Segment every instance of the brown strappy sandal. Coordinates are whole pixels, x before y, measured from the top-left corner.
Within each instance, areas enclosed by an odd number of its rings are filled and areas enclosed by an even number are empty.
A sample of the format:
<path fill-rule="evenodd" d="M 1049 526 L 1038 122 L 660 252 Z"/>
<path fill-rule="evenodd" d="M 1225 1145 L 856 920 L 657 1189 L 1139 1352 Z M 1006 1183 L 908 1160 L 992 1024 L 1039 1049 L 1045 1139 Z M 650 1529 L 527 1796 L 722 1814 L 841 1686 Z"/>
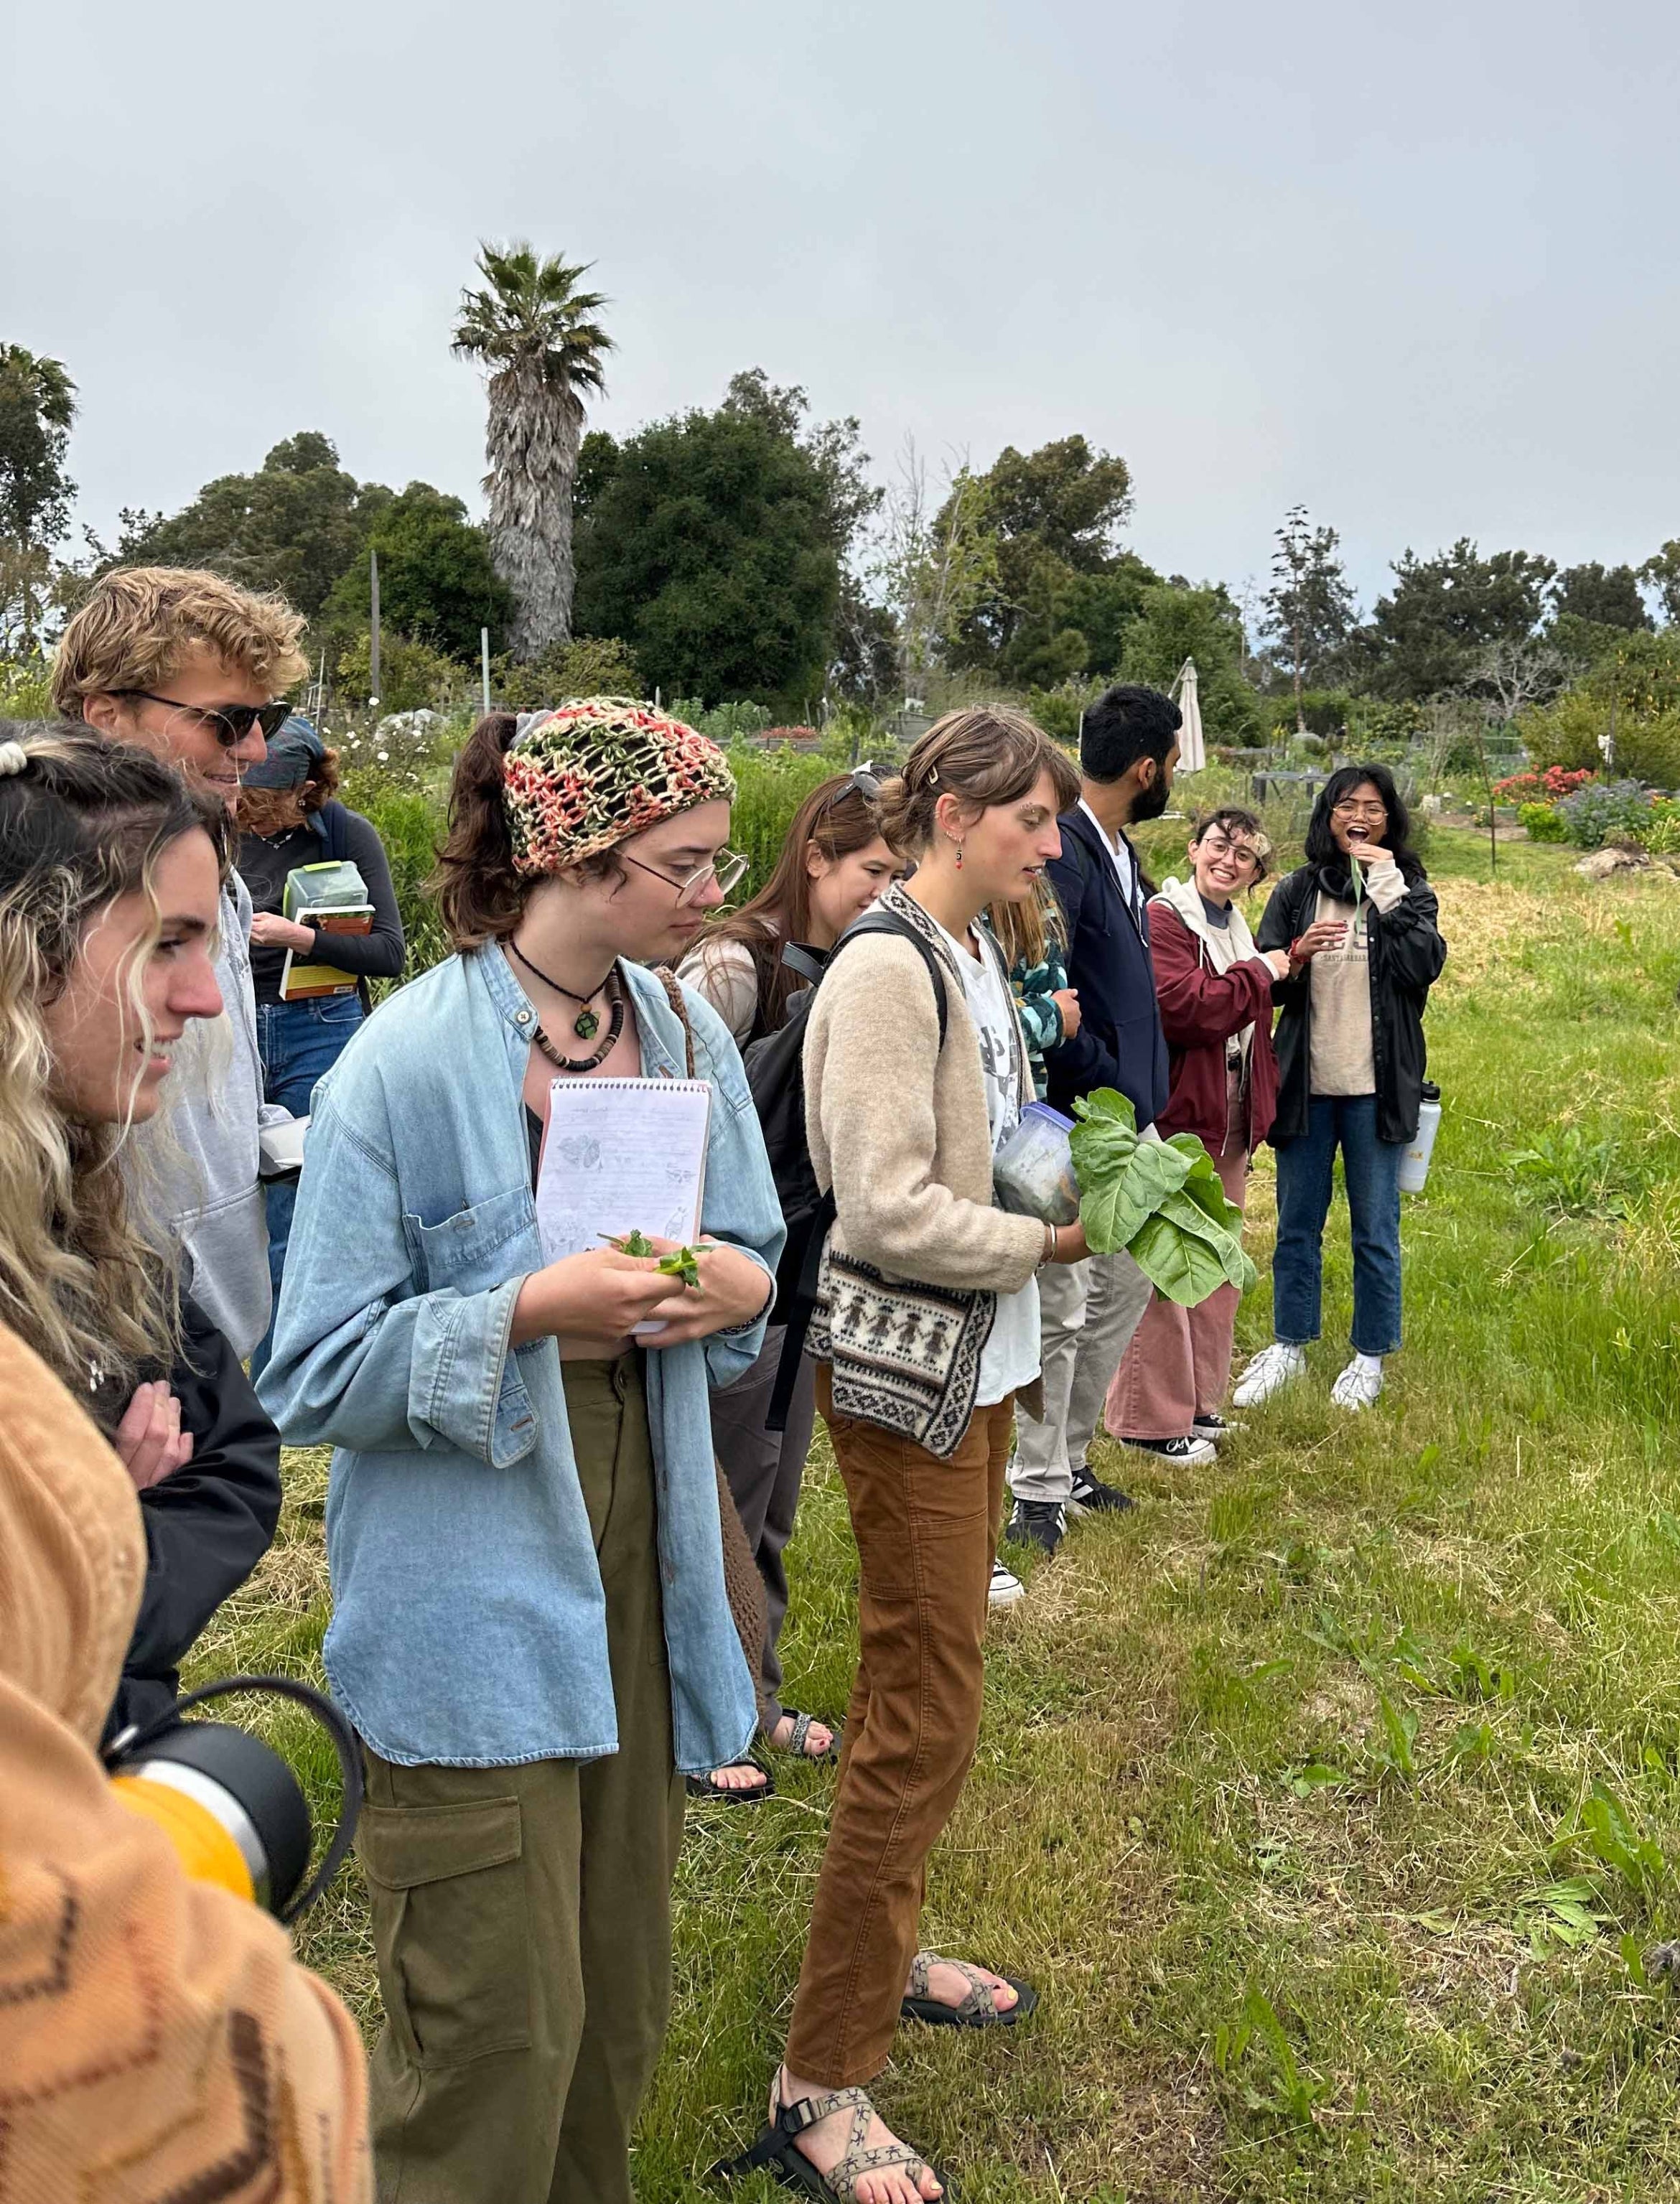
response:
<path fill-rule="evenodd" d="M 953 2185 L 939 2168 L 902 2142 L 867 2149 L 863 2144 L 876 2110 L 867 2093 L 856 2086 L 783 2103 L 780 2095 L 781 2076 L 778 2071 L 770 2100 L 770 2119 L 751 2147 L 738 2157 L 720 2161 L 709 2169 L 708 2178 L 728 2182 L 757 2170 L 768 2171 L 780 2184 L 830 2204 L 857 2204 L 857 2183 L 867 2173 L 900 2170 L 913 2186 L 927 2171 L 942 2185 L 941 2204 L 956 2198 Z M 852 2115 L 846 2150 L 827 2175 L 821 2172 L 794 2142 L 796 2136 L 843 2109 Z"/>
<path fill-rule="evenodd" d="M 1000 2011 L 995 2004 L 994 1986 L 981 1972 L 966 1963 L 929 1952 L 917 1952 L 911 1964 L 909 1990 L 901 2003 L 901 2017 L 935 2025 L 975 2028 L 1012 2025 L 1036 2009 L 1039 1995 L 1031 1985 L 1006 1976 L 1000 1979 L 1016 1991 L 1017 2003 Z M 953 2007 L 930 1996 L 929 1970 L 934 1964 L 951 1965 L 971 1986 L 960 2003 Z"/>

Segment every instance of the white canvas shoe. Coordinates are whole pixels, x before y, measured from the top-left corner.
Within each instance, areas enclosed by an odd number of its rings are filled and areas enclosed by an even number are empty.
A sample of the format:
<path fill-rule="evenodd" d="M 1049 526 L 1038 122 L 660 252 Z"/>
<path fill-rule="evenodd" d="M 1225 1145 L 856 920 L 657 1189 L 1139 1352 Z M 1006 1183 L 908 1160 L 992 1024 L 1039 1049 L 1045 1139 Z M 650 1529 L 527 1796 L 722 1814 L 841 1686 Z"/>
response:
<path fill-rule="evenodd" d="M 1335 1404 L 1349 1411 L 1360 1412 L 1374 1405 L 1383 1389 L 1384 1378 L 1380 1359 L 1356 1356 L 1332 1385 L 1331 1398 Z"/>
<path fill-rule="evenodd" d="M 988 1598 L 988 1608 L 1001 1608 L 1015 1604 L 1024 1597 L 1026 1588 L 1023 1581 L 1000 1561 L 994 1561 L 992 1570 Z"/>
<path fill-rule="evenodd" d="M 1285 1386 L 1303 1376 L 1307 1368 L 1304 1348 L 1275 1341 L 1252 1358 L 1232 1395 L 1232 1405 L 1238 1409 L 1250 1409 L 1263 1404 Z"/>

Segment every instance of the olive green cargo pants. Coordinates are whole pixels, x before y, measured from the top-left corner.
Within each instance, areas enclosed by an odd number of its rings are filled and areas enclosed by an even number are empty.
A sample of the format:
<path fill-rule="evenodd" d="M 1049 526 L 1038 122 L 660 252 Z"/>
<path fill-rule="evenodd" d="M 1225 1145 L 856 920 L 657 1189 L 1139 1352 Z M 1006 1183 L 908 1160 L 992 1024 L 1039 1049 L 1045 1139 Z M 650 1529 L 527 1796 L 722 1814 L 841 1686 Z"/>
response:
<path fill-rule="evenodd" d="M 387 2017 L 371 2066 L 377 2193 L 381 2204 L 631 2204 L 629 2137 L 664 2035 L 670 1998 L 669 1888 L 681 1834 L 683 1787 L 674 1767 L 656 1542 L 654 1470 L 638 1355 L 564 1365 L 567 1414 L 603 1577 L 620 1750 L 608 1759 L 480 1768 L 394 1765 L 367 1751 L 367 1804 L 358 1843 L 369 1880 L 378 1970 Z"/>

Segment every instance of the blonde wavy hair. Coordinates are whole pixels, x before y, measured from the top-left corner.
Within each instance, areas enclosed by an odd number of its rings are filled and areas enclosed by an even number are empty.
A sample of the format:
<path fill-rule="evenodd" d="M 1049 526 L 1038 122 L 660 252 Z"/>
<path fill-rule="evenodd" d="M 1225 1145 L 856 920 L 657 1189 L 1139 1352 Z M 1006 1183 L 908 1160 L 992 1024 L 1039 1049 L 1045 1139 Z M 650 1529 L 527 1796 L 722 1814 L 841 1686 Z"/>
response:
<path fill-rule="evenodd" d="M 55 1101 L 53 1055 L 45 1014 L 69 981 L 91 924 L 116 899 L 138 892 L 151 898 L 153 927 L 130 957 L 124 981 L 139 1032 L 149 1028 L 141 986 L 145 961 L 159 934 L 155 877 L 160 857 L 181 835 L 200 829 L 210 835 L 225 873 L 229 833 L 223 808 L 192 793 L 173 770 L 140 748 L 105 742 L 84 727 L 0 720 L 0 1315 L 85 1401 L 92 1389 L 122 1410 L 143 1365 L 171 1363 L 178 1346 L 175 1258 L 153 1249 L 132 1221 L 122 1158 L 129 1125 L 84 1123 L 69 1117 Z"/>
<path fill-rule="evenodd" d="M 298 644 L 304 620 L 280 595 L 256 594 L 207 571 L 136 566 L 114 569 L 99 580 L 63 631 L 55 655 L 51 691 L 53 708 L 67 720 L 80 720 L 88 696 L 156 690 L 197 646 L 277 696 L 304 677 L 308 665 Z"/>

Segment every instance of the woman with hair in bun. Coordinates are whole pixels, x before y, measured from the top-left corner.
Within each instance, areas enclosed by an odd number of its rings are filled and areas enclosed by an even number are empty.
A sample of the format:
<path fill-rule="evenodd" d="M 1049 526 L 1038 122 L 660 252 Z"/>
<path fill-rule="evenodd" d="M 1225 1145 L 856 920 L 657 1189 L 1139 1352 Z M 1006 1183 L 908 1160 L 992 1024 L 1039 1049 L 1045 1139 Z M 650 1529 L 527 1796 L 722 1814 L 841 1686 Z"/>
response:
<path fill-rule="evenodd" d="M 810 985 L 811 960 L 802 972 L 782 959 L 790 943 L 825 959 L 840 937 L 890 886 L 904 866 L 881 832 L 879 778 L 863 767 L 822 779 L 797 809 L 770 880 L 741 909 L 714 919 L 681 967 L 681 975 L 717 1008 L 742 1049 L 781 1027 L 794 994 Z M 762 1732 L 772 1748 L 821 1761 L 832 1755 L 835 1736 L 831 1725 L 781 1703 L 782 1670 L 776 1646 L 789 1600 L 783 1554 L 792 1532 L 815 1420 L 815 1367 L 803 1355 L 781 1432 L 765 1428 L 787 1337 L 786 1320 L 770 1324 L 763 1351 L 751 1371 L 712 1397 L 713 1443 L 765 1589 L 766 1626 L 759 1677 Z M 742 1803 L 763 1798 L 773 1788 L 765 1769 L 752 1760 L 713 1772 L 702 1786 Z"/>
<path fill-rule="evenodd" d="M 1003 1212 L 993 1200 L 993 1158 L 1034 1093 L 1028 1055 L 1000 951 L 978 921 L 989 904 L 1031 898 L 1061 844 L 1056 817 L 1077 795 L 1072 765 L 1030 719 L 988 706 L 947 714 L 917 742 L 882 798 L 882 831 L 917 869 L 882 898 L 867 931 L 841 945 L 818 987 L 804 1043 L 807 1129 L 816 1182 L 834 1200 L 810 1334 L 818 1407 L 829 1429 L 858 1549 L 860 1658 L 846 1715 L 836 1796 L 784 2059 L 771 2088 L 768 2124 L 735 2171 L 756 2165 L 837 2204 L 917 2204 L 943 2193 L 931 2165 L 881 2120 L 864 2089 L 886 2065 L 899 2018 L 969 2028 L 1011 2025 L 1036 2001 L 1024 1983 L 916 1947 L 928 1853 L 956 1806 L 978 1739 L 987 1605 L 1016 1397 L 1037 1406 L 1040 1269 L 1084 1258 L 1083 1231 Z"/>
<path fill-rule="evenodd" d="M 324 1647 L 329 1677 L 365 1745 L 369 1801 L 361 1831 L 387 2023 L 373 2056 L 373 2130 L 381 2193 L 471 2204 L 630 2204 L 629 2136 L 667 2024 L 670 1970 L 669 1887 L 681 1829 L 684 1771 L 700 1774 L 740 1757 L 755 1729 L 755 1696 L 726 1597 L 707 1389 L 746 1370 L 760 1348 L 784 1228 L 736 1046 L 711 1007 L 685 988 L 674 1004 L 649 966 L 682 956 L 741 868 L 725 847 L 733 785 L 721 751 L 690 728 L 638 703 L 599 698 L 571 702 L 525 726 L 504 714 L 484 718 L 457 761 L 435 894 L 456 953 L 382 1006 L 318 1087 L 264 1396 L 294 1443 L 334 1445 L 327 1527 L 335 1610 Z M 686 1076 L 686 1027 L 711 1099 L 696 1292 L 614 1246 L 544 1263 L 532 1188 L 554 1081 Z"/>

